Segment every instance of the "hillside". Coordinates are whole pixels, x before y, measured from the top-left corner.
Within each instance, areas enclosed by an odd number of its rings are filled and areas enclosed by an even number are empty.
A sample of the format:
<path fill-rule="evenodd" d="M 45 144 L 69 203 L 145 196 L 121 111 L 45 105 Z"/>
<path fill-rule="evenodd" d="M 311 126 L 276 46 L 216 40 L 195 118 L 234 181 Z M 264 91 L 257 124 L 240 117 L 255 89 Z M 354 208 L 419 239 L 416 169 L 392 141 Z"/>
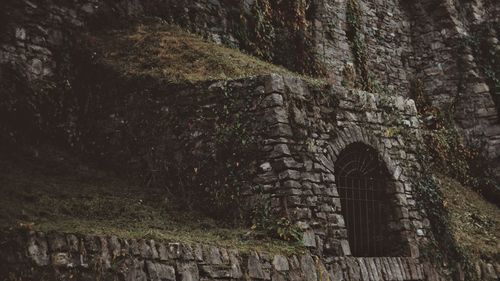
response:
<path fill-rule="evenodd" d="M 95 42 L 95 48 L 98 61 L 110 66 L 123 75 L 150 76 L 170 83 L 191 82 L 197 82 L 211 80 L 227 80 L 274 73 L 284 75 L 288 75 L 300 77 L 321 83 L 319 80 L 297 74 L 284 68 L 264 61 L 235 49 L 229 48 L 204 39 L 198 35 L 190 33 L 177 26 L 150 20 L 135 25 L 127 29 L 110 31 L 95 35 L 91 40 Z"/>
<path fill-rule="evenodd" d="M 0 3 L 0 254 L 0 280 L 13 281 L 56 280 L 201 281 L 497 281 L 500 277 L 500 158 L 499 39 L 500 5 L 494 1 L 464 1 L 424 0 L 420 1 L 212 0 L 144 0 L 22 1 L 8 0 Z"/>
<path fill-rule="evenodd" d="M 295 245 L 278 240 L 266 238 L 265 234 L 251 229 L 214 220 L 201 213 L 186 208 L 177 203 L 175 198 L 169 198 L 163 190 L 145 187 L 143 182 L 138 179 L 123 177 L 102 169 L 90 168 L 70 154 L 51 148 L 44 148 L 35 156 L 29 151 L 3 152 L 3 157 L 0 163 L 0 231 L 23 229 L 39 231 L 86 235 L 116 236 L 120 238 L 151 239 L 194 244 L 199 243 L 235 248 L 245 252 L 256 249 L 276 253 L 299 253 L 304 250 L 299 243 Z"/>
<path fill-rule="evenodd" d="M 451 216 L 451 223 L 453 231 L 453 235 L 461 247 L 476 260 L 479 259 L 498 260 L 500 251 L 500 211 L 497 206 L 487 201 L 480 195 L 456 181 L 440 174 L 438 178 L 445 199 L 444 204 Z"/>

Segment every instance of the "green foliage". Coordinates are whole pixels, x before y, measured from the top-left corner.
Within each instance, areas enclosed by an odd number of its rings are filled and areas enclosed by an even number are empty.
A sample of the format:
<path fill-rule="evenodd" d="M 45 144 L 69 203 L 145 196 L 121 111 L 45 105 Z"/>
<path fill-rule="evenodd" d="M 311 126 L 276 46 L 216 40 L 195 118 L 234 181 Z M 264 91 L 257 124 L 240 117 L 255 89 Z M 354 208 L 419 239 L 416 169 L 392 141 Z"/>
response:
<path fill-rule="evenodd" d="M 263 61 L 234 49 L 210 42 L 197 35 L 189 33 L 176 26 L 163 24 L 153 21 L 146 21 L 142 24 L 137 24 L 128 29 L 109 31 L 94 37 L 95 44 L 88 49 L 96 51 L 98 61 L 108 65 L 126 75 L 135 76 L 150 76 L 160 80 L 176 84 L 197 82 L 211 80 L 226 80 L 258 75 L 264 75 L 272 73 L 295 76 L 300 76 L 284 68 Z M 255 47 L 255 53 L 259 53 L 259 57 L 269 58 L 264 56 L 265 50 L 260 48 L 270 46 L 265 38 L 258 38 L 266 43 Z M 271 36 L 264 22 L 257 27 L 262 30 L 262 36 Z"/>
<path fill-rule="evenodd" d="M 315 76 L 324 76 L 326 71 L 323 65 L 316 56 L 314 43 L 312 26 L 307 16 L 311 11 L 314 4 L 312 0 L 255 0 L 252 6 L 250 14 L 241 14 L 238 20 L 238 27 L 235 33 L 242 45 L 242 48 L 253 54 L 265 59 L 284 66 L 294 71 L 305 74 Z"/>
<path fill-rule="evenodd" d="M 60 80 L 52 79 L 48 79 L 44 81 L 33 81 L 28 84 L 28 78 L 23 74 L 22 70 L 16 69 L 12 66 L 0 65 L 0 71 L 3 77 L 0 81 L 0 141 L 4 141 L 12 143 L 23 143 L 28 142 L 33 143 L 47 141 L 47 140 L 56 141 L 73 146 L 78 137 L 74 122 L 76 118 L 74 103 L 76 98 L 71 94 L 71 83 L 68 77 L 60 77 Z M 68 72 L 67 76 L 72 75 Z"/>
<path fill-rule="evenodd" d="M 367 61 L 366 45 L 363 38 L 362 23 L 362 17 L 363 15 L 360 4 L 358 0 L 348 0 L 346 9 L 347 27 L 346 35 L 351 48 L 354 60 L 354 73 L 348 69 L 344 74 L 345 83 L 349 86 L 359 88 L 366 91 L 374 93 L 389 94 L 388 89 L 381 84 L 368 68 Z"/>
<path fill-rule="evenodd" d="M 415 101 L 420 114 L 425 119 L 430 121 L 424 122 L 424 139 L 430 158 L 429 162 L 435 170 L 445 174 L 457 180 L 461 183 L 472 188 L 476 191 L 484 195 L 487 199 L 496 204 L 500 204 L 500 183 L 495 178 L 494 173 L 488 165 L 489 161 L 480 153 L 481 149 L 478 147 L 472 147 L 464 144 L 460 132 L 458 132 L 453 121 L 452 112 L 444 113 L 436 107 L 431 104 L 424 92 L 422 82 L 418 80 L 411 81 L 411 96 Z"/>
<path fill-rule="evenodd" d="M 474 169 L 475 163 L 481 157 L 477 152 L 463 144 L 461 135 L 455 128 L 451 114 L 453 113 L 444 114 L 431 104 L 424 92 L 423 86 L 420 81 L 416 80 L 411 83 L 411 95 L 414 99 L 421 115 L 426 119 L 424 135 L 425 151 L 421 160 L 424 165 L 423 176 L 416 183 L 416 191 L 420 210 L 425 210 L 425 215 L 430 221 L 432 235 L 429 243 L 422 251 L 425 257 L 435 264 L 442 264 L 450 269 L 449 275 L 455 280 L 459 280 L 460 271 L 464 272 L 466 280 L 479 280 L 468 253 L 461 247 L 453 236 L 453 231 L 451 225 L 451 217 L 445 205 L 446 203 L 440 188 L 432 175 L 436 172 L 441 172 L 461 182 L 478 190 L 486 186 L 482 184 L 478 184 L 478 180 L 484 177 L 486 169 Z"/>
<path fill-rule="evenodd" d="M 216 149 L 215 154 L 215 158 L 216 164 L 212 167 L 205 167 L 205 171 L 212 174 L 215 168 L 219 168 L 213 175 L 204 175 L 199 179 L 209 182 L 205 189 L 210 196 L 210 206 L 215 206 L 220 217 L 226 217 L 238 223 L 244 223 L 244 193 L 250 188 L 251 182 L 251 172 L 250 167 L 255 161 L 259 154 L 257 146 L 257 140 L 252 131 L 252 124 L 254 120 L 248 113 L 252 101 L 246 100 L 246 108 L 238 108 L 237 98 L 226 92 L 227 102 L 222 106 L 222 110 L 218 113 L 219 119 L 216 125 L 215 140 Z M 216 181 L 209 181 L 214 178 Z"/>
<path fill-rule="evenodd" d="M 303 233 L 299 227 L 295 224 L 291 222 L 288 218 L 276 216 L 272 209 L 270 200 L 262 196 L 261 200 L 259 200 L 253 210 L 252 215 L 252 219 L 253 223 L 252 228 L 253 230 L 263 232 L 267 236 L 273 238 L 282 240 L 290 242 L 298 242 L 302 241 L 302 237 Z"/>
<path fill-rule="evenodd" d="M 444 206 L 450 214 L 450 222 L 455 240 L 460 247 L 466 251 L 471 260 L 475 261 L 479 260 L 486 261 L 500 260 L 500 254 L 498 242 L 500 233 L 500 209 L 496 206 L 486 201 L 485 198 L 470 188 L 451 178 L 442 174 L 436 175 L 437 182 L 444 196 Z"/>
<path fill-rule="evenodd" d="M 427 146 L 433 158 L 433 163 L 445 173 L 458 180 L 465 183 L 470 183 L 471 179 L 469 163 L 477 155 L 473 151 L 467 148 L 461 141 L 461 137 L 455 128 L 450 125 L 446 125 L 433 130 L 432 133 L 425 135 L 425 141 L 427 142 Z"/>
<path fill-rule="evenodd" d="M 491 92 L 496 102 L 498 102 L 498 97 L 496 97 L 500 92 L 500 51 L 496 50 L 496 45 L 489 40 L 491 38 L 496 38 L 493 29 L 487 25 L 483 25 L 476 28 L 476 29 L 471 36 L 465 38 L 463 44 L 468 47 L 469 47 L 478 62 L 480 69 L 487 78 L 487 82 L 490 87 Z"/>

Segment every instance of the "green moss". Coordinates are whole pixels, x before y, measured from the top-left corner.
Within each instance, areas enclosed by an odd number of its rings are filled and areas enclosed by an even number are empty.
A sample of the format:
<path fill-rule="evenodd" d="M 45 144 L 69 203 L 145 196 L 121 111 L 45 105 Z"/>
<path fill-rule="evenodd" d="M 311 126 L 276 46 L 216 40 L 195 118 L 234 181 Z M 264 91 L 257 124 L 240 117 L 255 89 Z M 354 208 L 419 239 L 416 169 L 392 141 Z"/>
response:
<path fill-rule="evenodd" d="M 232 79 L 275 73 L 283 75 L 299 76 L 317 84 L 318 80 L 291 72 L 284 68 L 267 63 L 249 55 L 244 54 L 235 49 L 228 48 L 208 41 L 196 35 L 188 33 L 175 26 L 153 23 L 155 24 L 140 24 L 128 30 L 112 31 L 90 38 L 91 46 L 97 50 L 97 59 L 101 62 L 110 65 L 120 72 L 126 75 L 145 75 L 150 76 L 174 83 Z"/>
<path fill-rule="evenodd" d="M 147 189 L 132 180 L 119 179 L 115 176 L 104 174 L 77 164 L 68 165 L 66 160 L 55 160 L 51 162 L 11 161 L 1 160 L 0 168 L 0 229 L 29 228 L 46 232 L 55 231 L 65 233 L 107 235 L 114 235 L 125 238 L 146 238 L 189 243 L 203 243 L 235 248 L 243 251 L 258 250 L 290 254 L 302 252 L 303 246 L 278 240 L 255 238 L 262 236 L 248 228 L 240 227 L 235 228 L 179 206 L 164 196 L 165 192 L 161 190 Z"/>

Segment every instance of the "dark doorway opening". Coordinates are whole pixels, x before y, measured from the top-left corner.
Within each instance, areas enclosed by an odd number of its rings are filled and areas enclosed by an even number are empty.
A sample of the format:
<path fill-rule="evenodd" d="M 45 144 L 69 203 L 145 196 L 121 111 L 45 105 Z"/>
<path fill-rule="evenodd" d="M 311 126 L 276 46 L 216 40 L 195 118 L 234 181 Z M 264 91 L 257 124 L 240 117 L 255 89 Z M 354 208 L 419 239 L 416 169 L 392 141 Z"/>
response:
<path fill-rule="evenodd" d="M 385 163 L 379 159 L 378 154 L 374 148 L 361 143 L 355 143 L 348 146 L 339 156 L 335 165 L 337 186 L 341 202 L 342 214 L 345 220 L 351 252 L 353 256 L 364 257 L 389 256 L 395 254 L 401 248 L 401 239 L 390 230 L 389 225 L 392 219 L 392 206 L 388 190 L 389 176 Z"/>

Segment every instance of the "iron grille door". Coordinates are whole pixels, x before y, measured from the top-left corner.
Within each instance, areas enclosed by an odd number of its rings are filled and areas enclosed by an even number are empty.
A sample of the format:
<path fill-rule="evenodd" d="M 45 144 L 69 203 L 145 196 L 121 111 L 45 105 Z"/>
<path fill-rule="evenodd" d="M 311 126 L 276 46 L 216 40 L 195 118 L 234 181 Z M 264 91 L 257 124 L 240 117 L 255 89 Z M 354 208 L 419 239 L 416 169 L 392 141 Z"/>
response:
<path fill-rule="evenodd" d="M 346 226 L 348 233 L 348 238 L 352 254 L 356 256 L 364 257 L 383 256 L 386 251 L 384 244 L 389 237 L 386 234 L 387 214 L 385 210 L 387 204 L 385 204 L 384 180 L 365 177 L 345 177 L 341 176 L 337 179 L 338 183 L 338 188 L 342 206 L 342 213 L 345 219 Z"/>

